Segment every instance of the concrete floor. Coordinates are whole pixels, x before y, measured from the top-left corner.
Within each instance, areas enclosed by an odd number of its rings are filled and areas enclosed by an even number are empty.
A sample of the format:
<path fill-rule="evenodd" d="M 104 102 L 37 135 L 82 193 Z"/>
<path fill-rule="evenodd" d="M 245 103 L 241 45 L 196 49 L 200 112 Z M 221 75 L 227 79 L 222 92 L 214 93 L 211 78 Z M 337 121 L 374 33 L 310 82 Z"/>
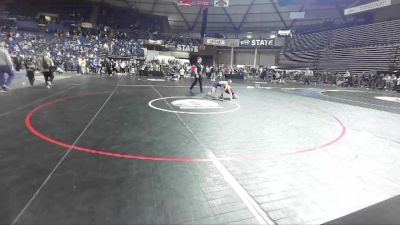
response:
<path fill-rule="evenodd" d="M 321 224 L 365 208 L 400 194 L 400 135 L 398 131 L 400 123 L 400 103 L 374 99 L 375 92 L 363 93 L 328 87 L 305 87 L 294 83 L 284 86 L 238 82 L 233 85 L 240 98 L 233 102 L 205 99 L 204 95 L 188 96 L 187 82 L 149 81 L 145 77 L 133 78 L 74 77 L 57 81 L 51 90 L 41 86 L 14 90 L 7 94 L 0 95 L 0 139 L 0 224 L 275 224 Z M 175 102 L 183 99 L 205 100 L 218 104 L 216 109 L 187 109 L 176 107 Z M 377 96 L 389 95 L 400 97 L 397 93 L 378 92 Z"/>

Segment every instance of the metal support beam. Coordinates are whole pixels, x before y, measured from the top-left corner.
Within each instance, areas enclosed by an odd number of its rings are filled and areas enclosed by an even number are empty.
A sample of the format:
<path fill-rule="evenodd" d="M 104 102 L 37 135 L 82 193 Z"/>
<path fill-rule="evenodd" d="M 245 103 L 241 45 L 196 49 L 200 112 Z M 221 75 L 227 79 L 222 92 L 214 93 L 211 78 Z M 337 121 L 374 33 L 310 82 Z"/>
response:
<path fill-rule="evenodd" d="M 231 16 L 230 15 L 224 7 L 221 7 L 225 14 L 228 18 L 228 19 L 230 22 L 235 32 L 239 32 L 239 30 L 235 25 L 233 21 Z"/>
<path fill-rule="evenodd" d="M 280 19 L 280 20 L 284 26 L 286 30 L 287 28 L 288 30 L 288 27 L 280 12 L 277 7 L 275 2 L 273 1 L 275 0 L 270 0 L 271 3 L 275 11 L 278 15 Z"/>
<path fill-rule="evenodd" d="M 195 28 L 196 24 L 198 21 L 203 10 L 203 7 L 200 7 L 200 8 L 192 25 L 189 30 L 191 31 Z"/>
<path fill-rule="evenodd" d="M 128 0 L 123 0 L 123 1 L 128 7 L 133 9 L 134 8 L 130 3 Z M 103 0 L 103 4 L 105 1 L 106 0 Z"/>
<path fill-rule="evenodd" d="M 342 9 L 338 3 L 335 3 L 335 6 L 338 11 L 338 13 L 339 13 L 341 17 L 344 22 L 347 22 L 347 19 L 345 15 L 344 14 L 344 9 Z"/>
<path fill-rule="evenodd" d="M 231 51 L 230 62 L 230 66 L 233 67 L 234 55 L 234 49 L 235 48 L 231 47 Z"/>
<path fill-rule="evenodd" d="M 253 66 L 256 67 L 257 63 L 258 49 L 256 46 L 254 54 L 254 59 Z"/>
<path fill-rule="evenodd" d="M 153 14 L 156 6 L 159 1 L 160 0 L 155 0 L 153 4 L 151 9 L 150 14 Z"/>
<path fill-rule="evenodd" d="M 238 27 L 238 31 L 240 31 L 243 25 L 243 24 L 245 21 L 252 6 L 254 5 L 255 1 L 256 0 L 252 0 L 245 13 Z"/>
<path fill-rule="evenodd" d="M 190 30 L 191 27 L 188 21 L 184 16 L 182 12 L 179 7 L 178 7 L 176 3 L 172 3 L 175 8 L 185 23 L 188 30 Z"/>
<path fill-rule="evenodd" d="M 302 5 L 300 9 L 298 10 L 301 12 L 302 12 L 307 4 L 308 4 L 308 0 L 306 0 Z M 293 19 L 290 24 L 288 28 L 289 29 L 291 29 L 293 26 L 296 20 L 297 19 Z"/>

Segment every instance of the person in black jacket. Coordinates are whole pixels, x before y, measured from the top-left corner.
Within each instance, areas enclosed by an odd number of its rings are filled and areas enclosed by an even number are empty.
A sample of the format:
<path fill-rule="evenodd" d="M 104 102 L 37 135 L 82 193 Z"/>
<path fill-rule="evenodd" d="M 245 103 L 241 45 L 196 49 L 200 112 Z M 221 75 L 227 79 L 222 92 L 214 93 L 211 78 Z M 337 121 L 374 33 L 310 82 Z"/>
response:
<path fill-rule="evenodd" d="M 195 78 L 195 79 L 190 88 L 190 92 L 192 95 L 192 90 L 195 85 L 196 85 L 198 81 L 200 86 L 200 90 L 201 94 L 203 92 L 202 83 L 202 76 L 201 76 L 203 72 L 202 59 L 203 58 L 199 57 L 197 59 L 197 63 L 193 65 L 192 66 L 192 74 Z"/>
<path fill-rule="evenodd" d="M 25 63 L 25 67 L 27 72 L 26 77 L 27 75 L 31 88 L 34 84 L 35 78 L 34 74 L 35 68 L 34 59 L 29 57 L 27 59 L 26 57 Z"/>
<path fill-rule="evenodd" d="M 16 71 L 20 71 L 22 68 L 22 58 L 19 54 L 19 52 L 16 57 L 14 59 L 15 69 Z"/>
<path fill-rule="evenodd" d="M 106 60 L 105 58 L 105 63 L 106 71 L 109 76 L 112 76 L 113 70 L 113 66 L 111 61 L 109 61 L 111 60 L 107 58 Z"/>

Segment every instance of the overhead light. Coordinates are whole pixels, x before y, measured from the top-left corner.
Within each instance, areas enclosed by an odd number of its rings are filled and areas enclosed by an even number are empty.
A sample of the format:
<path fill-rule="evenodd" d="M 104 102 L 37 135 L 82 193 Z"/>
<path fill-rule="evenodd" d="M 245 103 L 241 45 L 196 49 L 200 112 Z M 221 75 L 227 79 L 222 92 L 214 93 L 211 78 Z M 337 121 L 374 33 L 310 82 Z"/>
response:
<path fill-rule="evenodd" d="M 271 34 L 270 37 L 271 39 L 276 38 L 276 35 L 275 34 Z"/>

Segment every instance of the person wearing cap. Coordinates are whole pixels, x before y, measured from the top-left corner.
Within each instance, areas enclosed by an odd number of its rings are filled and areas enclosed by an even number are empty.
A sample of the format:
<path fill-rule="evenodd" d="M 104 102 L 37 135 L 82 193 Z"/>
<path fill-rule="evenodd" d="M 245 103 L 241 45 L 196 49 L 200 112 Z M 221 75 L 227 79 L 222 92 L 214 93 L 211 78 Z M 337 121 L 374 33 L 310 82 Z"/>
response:
<path fill-rule="evenodd" d="M 8 51 L 5 47 L 5 42 L 1 40 L 0 45 L 0 87 L 2 92 L 7 91 L 11 89 L 10 86 L 14 77 L 14 68 L 12 60 Z M 5 79 L 5 74 L 9 75 L 8 76 L 7 79 Z"/>

